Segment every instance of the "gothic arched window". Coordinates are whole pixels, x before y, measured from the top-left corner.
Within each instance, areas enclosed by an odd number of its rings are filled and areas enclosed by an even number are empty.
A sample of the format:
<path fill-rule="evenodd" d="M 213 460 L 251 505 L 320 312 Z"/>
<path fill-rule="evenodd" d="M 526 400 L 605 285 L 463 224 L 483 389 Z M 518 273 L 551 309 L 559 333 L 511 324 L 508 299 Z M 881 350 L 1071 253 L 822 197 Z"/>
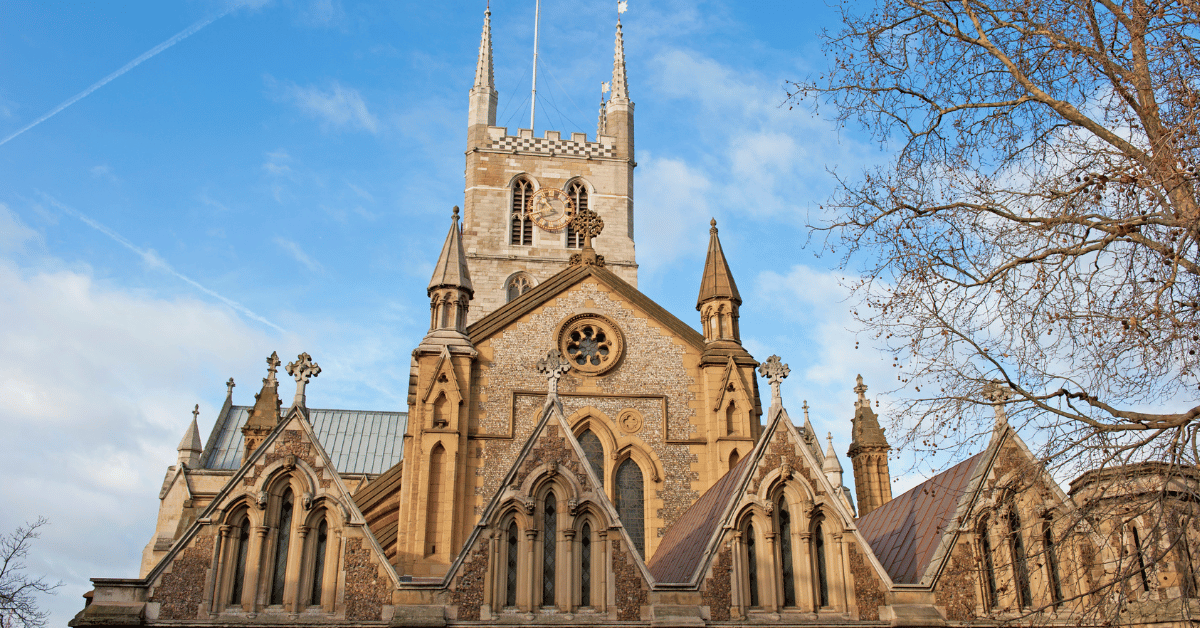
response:
<path fill-rule="evenodd" d="M 641 555 L 645 556 L 644 491 L 643 475 L 639 466 L 631 459 L 626 459 L 618 468 L 616 475 L 616 504 L 619 517 L 635 548 Z"/>
<path fill-rule="evenodd" d="M 292 521 L 294 505 L 293 494 L 290 487 L 285 489 L 280 505 L 276 538 L 276 545 L 269 602 L 272 605 L 279 605 L 283 603 L 286 580 L 286 573 L 292 525 Z"/>
<path fill-rule="evenodd" d="M 543 511 L 544 520 L 543 529 L 543 541 L 542 606 L 553 606 L 555 602 L 555 591 L 557 528 L 556 504 L 555 495 L 551 492 L 546 495 Z"/>
<path fill-rule="evenodd" d="M 793 555 L 792 549 L 790 513 L 787 509 L 787 501 L 781 497 L 777 506 L 781 571 L 782 573 L 784 606 L 793 607 L 797 605 L 796 600 Z"/>
<path fill-rule="evenodd" d="M 566 190 L 572 201 L 576 212 L 583 210 L 588 208 L 588 195 L 587 188 L 582 182 L 577 180 L 570 183 Z M 583 248 L 584 238 L 574 230 L 570 223 L 566 228 L 566 248 Z"/>
<path fill-rule="evenodd" d="M 531 218 L 533 189 L 532 181 L 525 177 L 519 177 L 512 183 L 511 225 L 510 244 L 515 245 L 531 246 L 533 237 L 533 223 Z"/>
<path fill-rule="evenodd" d="M 527 273 L 519 272 L 509 277 L 505 286 L 506 302 L 510 302 L 531 290 L 535 284 L 534 280 Z"/>
<path fill-rule="evenodd" d="M 580 544 L 580 606 L 591 606 L 591 577 L 592 563 L 591 528 L 590 523 L 585 522 L 582 527 L 581 533 L 582 538 Z"/>
<path fill-rule="evenodd" d="M 1013 568 L 1019 607 L 1024 608 L 1032 605 L 1032 598 L 1025 547 L 1020 528 L 1020 521 L 1014 505 L 1010 505 L 1009 514 L 1010 549 L 1012 556 Z"/>
<path fill-rule="evenodd" d="M 980 552 L 983 563 L 985 582 L 985 591 L 986 609 L 994 609 L 998 602 L 998 588 L 988 527 L 988 523 L 985 518 L 979 523 L 978 533 Z"/>
<path fill-rule="evenodd" d="M 1052 602 L 1056 608 L 1063 602 L 1064 597 L 1062 591 L 1057 557 L 1053 537 L 1051 521 L 1047 520 L 1044 524 L 1043 531 L 1043 542 L 1046 559 L 1047 572 L 1052 596 Z"/>
<path fill-rule="evenodd" d="M 328 523 L 323 513 L 315 531 L 316 536 L 313 542 L 313 557 L 312 584 L 310 592 L 310 605 L 316 606 L 322 604 L 323 584 L 325 569 L 325 557 L 328 547 Z"/>
<path fill-rule="evenodd" d="M 514 519 L 508 526 L 506 537 L 506 577 L 505 606 L 512 607 L 516 605 L 518 574 L 518 560 L 519 556 L 518 535 L 518 526 Z"/>
<path fill-rule="evenodd" d="M 827 564 L 825 548 L 825 542 L 822 523 L 818 523 L 813 532 L 813 551 L 815 563 L 815 568 L 817 580 L 817 598 L 819 607 L 829 607 L 829 593 L 827 571 Z"/>
<path fill-rule="evenodd" d="M 739 452 L 735 449 L 731 453 L 729 457 L 729 469 L 732 470 L 736 466 L 740 459 Z"/>
<path fill-rule="evenodd" d="M 735 435 L 737 431 L 736 401 L 730 401 L 726 411 L 726 429 L 727 435 Z"/>
<path fill-rule="evenodd" d="M 425 533 L 425 556 L 437 553 L 437 545 L 441 536 L 440 523 L 440 517 L 443 499 L 443 485 L 442 481 L 445 463 L 445 449 L 439 441 L 429 454 L 428 474 L 428 488 Z"/>
<path fill-rule="evenodd" d="M 579 436 L 578 440 L 583 451 L 592 469 L 599 480 L 602 489 L 604 485 L 604 453 L 603 446 L 599 438 L 590 430 L 586 430 Z"/>
<path fill-rule="evenodd" d="M 233 548 L 230 555 L 234 557 L 234 565 L 232 577 L 231 591 L 228 601 L 229 605 L 241 605 L 243 595 L 250 535 L 250 522 L 248 517 L 243 516 L 241 524 L 233 530 L 232 535 Z"/>
<path fill-rule="evenodd" d="M 749 606 L 756 607 L 760 606 L 759 591 L 757 572 L 757 559 L 754 526 L 748 523 L 744 532 L 746 540 L 747 569 L 749 596 Z"/>

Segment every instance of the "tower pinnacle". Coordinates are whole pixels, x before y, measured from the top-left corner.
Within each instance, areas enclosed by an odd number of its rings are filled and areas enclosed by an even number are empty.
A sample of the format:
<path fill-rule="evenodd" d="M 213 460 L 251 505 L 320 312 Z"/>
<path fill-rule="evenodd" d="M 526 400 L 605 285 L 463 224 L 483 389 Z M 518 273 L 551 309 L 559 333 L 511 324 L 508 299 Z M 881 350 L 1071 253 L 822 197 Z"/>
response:
<path fill-rule="evenodd" d="M 485 11 L 485 17 L 481 37 L 474 85 L 474 89 L 483 89 L 494 91 L 494 73 L 490 26 L 490 6 Z"/>
<path fill-rule="evenodd" d="M 619 18 L 616 28 L 614 62 L 611 85 L 612 93 L 611 100 L 615 100 L 621 102 L 629 102 L 628 85 L 626 74 L 626 67 L 624 50 L 622 26 Z"/>

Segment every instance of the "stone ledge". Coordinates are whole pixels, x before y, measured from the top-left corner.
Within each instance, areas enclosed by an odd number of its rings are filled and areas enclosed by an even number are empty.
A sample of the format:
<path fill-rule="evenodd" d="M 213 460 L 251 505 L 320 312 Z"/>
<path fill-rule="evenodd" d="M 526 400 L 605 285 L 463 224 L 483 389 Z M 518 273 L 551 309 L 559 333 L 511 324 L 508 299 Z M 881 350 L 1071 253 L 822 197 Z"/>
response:
<path fill-rule="evenodd" d="M 935 606 L 926 604 L 893 604 L 879 607 L 879 616 L 881 620 L 888 622 L 893 626 L 947 626 L 946 619 Z"/>

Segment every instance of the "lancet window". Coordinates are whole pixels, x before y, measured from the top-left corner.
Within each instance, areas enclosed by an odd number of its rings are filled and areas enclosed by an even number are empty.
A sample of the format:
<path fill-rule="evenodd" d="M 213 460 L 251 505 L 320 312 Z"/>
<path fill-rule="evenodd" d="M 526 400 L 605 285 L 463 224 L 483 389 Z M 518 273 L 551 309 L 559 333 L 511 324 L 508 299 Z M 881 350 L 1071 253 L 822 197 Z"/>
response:
<path fill-rule="evenodd" d="M 586 430 L 579 436 L 578 440 L 589 463 L 593 471 L 599 480 L 602 489 L 605 483 L 604 478 L 604 453 L 603 446 L 598 436 L 590 430 Z"/>
<path fill-rule="evenodd" d="M 519 551 L 517 522 L 513 519 L 507 529 L 505 539 L 505 563 L 506 567 L 505 590 L 505 606 L 510 607 L 516 606 L 517 602 L 518 570 Z"/>
<path fill-rule="evenodd" d="M 641 555 L 645 557 L 644 488 L 643 475 L 639 466 L 631 459 L 627 459 L 618 466 L 616 474 L 616 505 L 619 517 L 635 548 Z"/>
<path fill-rule="evenodd" d="M 747 568 L 749 603 L 751 607 L 760 607 L 760 600 L 757 563 L 757 557 L 755 537 L 755 530 L 753 524 L 748 524 L 744 531 L 746 555 L 747 557 Z"/>
<path fill-rule="evenodd" d="M 285 489 L 280 504 L 280 509 L 278 514 L 275 541 L 276 546 L 274 555 L 271 586 L 269 600 L 270 605 L 283 605 L 286 581 L 288 557 L 292 532 L 292 525 L 294 505 L 293 493 L 290 487 Z"/>
<path fill-rule="evenodd" d="M 1149 581 L 1141 543 L 1137 528 L 1131 525 L 1129 528 L 1138 570 L 1139 579 L 1143 590 L 1146 592 L 1150 591 Z"/>
<path fill-rule="evenodd" d="M 583 182 L 577 180 L 570 183 L 567 188 L 566 192 L 572 200 L 575 211 L 580 211 L 588 208 L 588 195 L 587 188 Z M 582 248 L 584 239 L 580 234 L 576 232 L 570 224 L 566 227 L 566 248 Z"/>
<path fill-rule="evenodd" d="M 245 585 L 246 568 L 250 541 L 250 522 L 246 514 L 242 512 L 240 524 L 233 528 L 229 539 L 230 547 L 229 554 L 232 558 L 233 564 L 230 593 L 227 603 L 231 605 L 240 605 L 242 601 Z"/>
<path fill-rule="evenodd" d="M 987 519 L 983 519 L 980 523 L 978 529 L 978 537 L 985 582 L 984 588 L 986 605 L 987 609 L 994 609 L 998 602 L 998 588 Z"/>
<path fill-rule="evenodd" d="M 592 530 L 589 523 L 585 522 L 580 533 L 582 537 L 580 543 L 580 606 L 592 606 L 591 592 L 592 586 L 592 545 L 591 536 Z"/>
<path fill-rule="evenodd" d="M 555 495 L 551 492 L 546 495 L 543 510 L 543 553 L 542 576 L 542 606 L 553 606 L 555 602 L 556 590 L 555 583 L 557 560 L 557 517 Z"/>
<path fill-rule="evenodd" d="M 823 524 L 819 521 L 815 526 L 812 536 L 815 578 L 818 607 L 830 607 L 827 566 L 827 560 Z"/>
<path fill-rule="evenodd" d="M 794 559 L 792 550 L 791 529 L 791 519 L 786 500 L 781 497 L 777 505 L 777 509 L 781 572 L 783 584 L 783 605 L 789 607 L 797 606 L 794 571 Z"/>
<path fill-rule="evenodd" d="M 533 242 L 532 199 L 534 191 L 532 183 L 527 177 L 518 177 L 512 184 L 511 225 L 510 240 L 511 245 L 531 246 Z"/>
<path fill-rule="evenodd" d="M 312 547 L 311 553 L 313 566 L 310 574 L 311 584 L 309 591 L 309 605 L 320 606 L 323 600 L 326 556 L 329 545 L 329 533 L 328 522 L 322 512 L 315 530 L 315 535 L 311 541 Z"/>
<path fill-rule="evenodd" d="M 1010 529 L 1010 548 L 1019 606 L 1023 608 L 1032 606 L 1032 599 L 1026 551 L 1020 527 L 1020 520 L 1015 508 L 1010 506 L 1008 517 Z"/>

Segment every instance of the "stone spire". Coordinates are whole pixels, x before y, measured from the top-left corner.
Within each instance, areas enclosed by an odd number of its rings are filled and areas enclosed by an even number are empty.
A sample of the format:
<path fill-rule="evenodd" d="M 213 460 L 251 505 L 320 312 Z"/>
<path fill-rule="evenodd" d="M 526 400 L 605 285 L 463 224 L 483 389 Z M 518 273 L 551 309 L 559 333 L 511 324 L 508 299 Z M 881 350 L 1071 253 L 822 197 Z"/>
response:
<path fill-rule="evenodd" d="M 490 4 L 486 10 L 484 20 L 479 49 L 475 80 L 473 88 L 495 91 L 494 80 L 494 73 L 491 38 L 490 21 Z"/>
<path fill-rule="evenodd" d="M 624 49 L 622 25 L 619 18 L 618 20 L 616 30 L 614 61 L 611 86 L 612 92 L 611 100 L 615 100 L 625 102 L 629 101 L 628 87 Z"/>
<path fill-rule="evenodd" d="M 200 438 L 198 428 L 198 404 L 196 404 L 193 413 L 193 419 L 183 437 L 177 449 L 179 453 L 179 463 L 190 468 L 194 468 L 199 466 L 200 458 L 203 448 Z"/>
<path fill-rule="evenodd" d="M 863 382 L 863 377 L 858 375 L 854 391 L 859 396 L 855 403 L 855 414 L 852 420 L 852 442 L 848 451 L 854 471 L 857 500 L 860 509 L 859 516 L 864 516 L 885 503 L 891 500 L 891 481 L 888 463 L 888 453 L 891 449 L 877 418 L 866 395 L 867 387 Z"/>
<path fill-rule="evenodd" d="M 829 432 L 827 435 L 828 445 L 824 455 L 824 461 L 822 467 L 822 471 L 835 489 L 840 488 L 843 480 L 843 469 L 838 459 L 832 443 L 832 436 Z"/>
<path fill-rule="evenodd" d="M 739 306 L 742 302 L 739 293 L 720 244 L 715 218 L 710 221 L 710 239 L 705 267 L 696 307 L 699 311 L 705 302 L 715 299 L 729 299 Z"/>
<path fill-rule="evenodd" d="M 459 223 L 459 208 L 455 206 L 452 213 L 452 223 L 428 287 L 428 294 L 431 299 L 430 331 L 418 346 L 417 351 L 441 353 L 443 347 L 449 347 L 452 353 L 475 353 L 475 349 L 465 334 L 469 304 L 474 296 L 474 290 L 467 266 Z"/>
<path fill-rule="evenodd" d="M 276 371 L 281 362 L 275 351 L 267 358 L 268 370 L 268 377 L 264 378 L 262 389 L 255 396 L 255 403 L 249 412 L 246 424 L 241 429 L 244 439 L 243 463 L 252 454 L 279 422 L 281 401 L 278 395 L 278 381 L 276 377 Z"/>

